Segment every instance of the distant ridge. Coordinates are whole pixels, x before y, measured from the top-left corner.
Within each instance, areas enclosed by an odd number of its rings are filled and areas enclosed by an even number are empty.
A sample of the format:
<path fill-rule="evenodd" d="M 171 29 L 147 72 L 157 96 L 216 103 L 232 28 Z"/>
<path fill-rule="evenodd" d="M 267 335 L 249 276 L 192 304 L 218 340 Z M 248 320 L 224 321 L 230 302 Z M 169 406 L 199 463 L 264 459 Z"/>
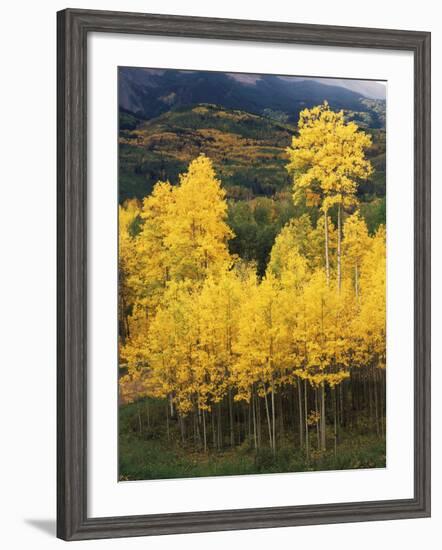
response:
<path fill-rule="evenodd" d="M 265 109 L 284 114 L 290 122 L 296 121 L 300 110 L 323 102 L 327 100 L 333 109 L 343 109 L 367 113 L 370 109 L 366 99 L 371 100 L 376 87 L 379 96 L 381 84 L 367 81 L 345 81 L 345 87 L 338 79 L 307 79 L 303 77 L 281 77 L 273 75 L 256 75 L 199 71 L 185 71 L 170 69 L 165 70 L 121 67 L 119 71 L 119 104 L 121 108 L 147 120 L 154 118 L 170 110 L 202 103 L 210 103 L 221 104 L 230 109 L 238 109 L 257 114 L 263 114 Z"/>

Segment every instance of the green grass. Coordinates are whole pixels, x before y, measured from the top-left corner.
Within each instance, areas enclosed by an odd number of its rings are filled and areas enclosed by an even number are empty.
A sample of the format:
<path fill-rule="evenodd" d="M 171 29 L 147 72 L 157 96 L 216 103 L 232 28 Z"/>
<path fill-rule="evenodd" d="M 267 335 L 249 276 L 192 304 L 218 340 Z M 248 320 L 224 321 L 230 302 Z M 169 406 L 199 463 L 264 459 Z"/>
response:
<path fill-rule="evenodd" d="M 328 450 L 324 452 L 314 450 L 316 439 L 312 436 L 312 448 L 309 463 L 306 459 L 305 452 L 299 449 L 294 442 L 287 439 L 280 441 L 275 455 L 266 446 L 256 453 L 251 442 L 247 440 L 233 449 L 226 445 L 222 451 L 210 450 L 206 452 L 196 450 L 191 442 L 184 446 L 180 442 L 178 431 L 171 425 L 169 442 L 164 431 L 164 426 L 159 423 L 163 410 L 161 402 L 150 402 L 150 427 L 146 426 L 144 415 L 141 433 L 138 426 L 137 404 L 122 406 L 120 410 L 119 471 L 121 480 L 161 479 L 250 474 L 316 471 L 373 468 L 381 468 L 386 466 L 385 441 L 372 434 L 363 434 L 364 430 L 360 428 L 358 433 L 341 431 L 336 457 L 334 451 L 333 439 L 328 440 Z"/>

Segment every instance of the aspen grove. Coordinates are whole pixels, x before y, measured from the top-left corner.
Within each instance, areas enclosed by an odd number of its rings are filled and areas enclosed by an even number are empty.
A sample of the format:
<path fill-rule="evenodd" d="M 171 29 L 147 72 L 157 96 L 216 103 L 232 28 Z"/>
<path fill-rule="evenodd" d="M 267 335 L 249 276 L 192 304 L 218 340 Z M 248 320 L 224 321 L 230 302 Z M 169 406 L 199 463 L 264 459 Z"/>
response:
<path fill-rule="evenodd" d="M 359 210 L 357 191 L 359 183 L 371 175 L 372 167 L 365 154 L 371 142 L 370 135 L 325 104 L 302 111 L 291 146 L 287 150 L 287 167 L 294 204 L 305 204 L 310 212 L 291 218 L 279 232 L 271 249 L 264 275 L 258 274 L 256 264 L 228 251 L 234 233 L 227 223 L 228 202 L 221 182 L 217 177 L 210 158 L 202 154 L 192 161 L 176 186 L 160 180 L 143 200 L 127 200 L 119 209 L 119 351 L 121 404 L 158 402 L 162 415 L 149 418 L 149 409 L 138 412 L 137 431 L 145 423 L 155 423 L 167 441 L 176 446 L 200 453 L 214 453 L 246 446 L 253 453 L 265 448 L 274 455 L 282 445 L 302 453 L 307 466 L 317 453 L 329 452 L 338 456 L 341 433 L 360 426 L 381 440 L 385 439 L 386 295 L 386 230 L 382 224 L 371 234 Z"/>

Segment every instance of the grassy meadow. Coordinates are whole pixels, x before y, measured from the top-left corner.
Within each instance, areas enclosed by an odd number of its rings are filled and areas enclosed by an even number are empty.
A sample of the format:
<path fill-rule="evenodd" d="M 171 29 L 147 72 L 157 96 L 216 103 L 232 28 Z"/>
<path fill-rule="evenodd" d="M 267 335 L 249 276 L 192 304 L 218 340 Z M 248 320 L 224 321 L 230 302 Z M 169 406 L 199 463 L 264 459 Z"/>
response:
<path fill-rule="evenodd" d="M 328 441 L 328 450 L 323 451 L 316 449 L 310 454 L 309 461 L 295 438 L 288 433 L 280 440 L 276 454 L 266 447 L 256 451 L 246 425 L 241 425 L 238 443 L 232 449 L 228 437 L 221 450 L 211 449 L 207 452 L 202 452 L 191 445 L 182 445 L 179 428 L 174 421 L 169 427 L 169 439 L 162 426 L 163 403 L 159 400 L 144 398 L 136 403 L 129 404 L 120 408 L 119 417 L 120 442 L 119 457 L 120 481 L 249 474 L 339 470 L 362 468 L 381 468 L 385 466 L 386 458 L 385 442 L 372 433 L 367 433 L 368 418 L 360 419 L 359 424 L 350 428 L 341 430 L 335 453 L 333 436 Z"/>

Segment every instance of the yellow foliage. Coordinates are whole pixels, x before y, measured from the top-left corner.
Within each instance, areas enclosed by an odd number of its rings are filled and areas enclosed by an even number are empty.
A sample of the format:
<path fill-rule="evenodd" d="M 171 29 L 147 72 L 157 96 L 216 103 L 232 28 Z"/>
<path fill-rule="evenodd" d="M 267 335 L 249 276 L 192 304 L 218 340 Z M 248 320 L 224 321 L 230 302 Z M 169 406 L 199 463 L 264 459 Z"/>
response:
<path fill-rule="evenodd" d="M 210 159 L 202 155 L 190 164 L 188 172 L 180 177 L 180 183 L 174 193 L 174 200 L 171 204 L 165 222 L 166 234 L 164 242 L 169 254 L 170 270 L 170 276 L 175 279 L 182 280 L 187 278 L 199 281 L 203 280 L 207 275 L 220 273 L 231 262 L 227 248 L 227 241 L 234 236 L 232 232 L 225 221 L 227 213 L 227 205 L 225 199 L 225 193 L 217 179 Z"/>
<path fill-rule="evenodd" d="M 342 113 L 333 113 L 326 104 L 300 113 L 299 136 L 293 138 L 289 169 L 294 174 L 295 196 L 303 193 L 309 203 L 322 208 L 322 214 L 314 228 L 308 215 L 287 222 L 275 239 L 264 279 L 258 280 L 253 266 L 237 260 L 229 254 L 227 243 L 234 235 L 226 223 L 227 207 L 225 193 L 215 173 L 210 159 L 202 155 L 192 161 L 176 187 L 167 182 L 159 182 L 141 204 L 131 200 L 119 209 L 120 345 L 120 363 L 128 371 L 120 380 L 121 398 L 128 402 L 137 394 L 169 399 L 183 417 L 191 411 L 209 411 L 232 391 L 235 399 L 249 401 L 253 395 L 273 397 L 281 388 L 304 380 L 314 387 L 328 385 L 333 388 L 347 378 L 352 368 L 385 367 L 385 230 L 382 226 L 374 236 L 369 235 L 364 221 L 357 212 L 344 220 L 342 243 L 342 276 L 336 284 L 327 279 L 322 251 L 327 236 L 331 266 L 335 265 L 340 236 L 327 216 L 327 232 L 324 226 L 328 209 L 335 204 L 345 207 L 355 205 L 356 180 L 370 175 L 371 167 L 364 157 L 364 150 L 370 143 L 370 137 L 359 131 L 354 123 L 345 123 Z"/>
<path fill-rule="evenodd" d="M 345 123 L 343 111 L 335 112 L 330 109 L 328 104 L 324 101 L 325 104 L 301 111 L 298 124 L 299 132 L 292 140 L 292 145 L 287 150 L 290 161 L 287 168 L 294 178 L 294 197 L 297 202 L 304 196 L 308 205 L 320 206 L 325 213 L 335 204 L 340 204 L 345 208 L 356 204 L 355 195 L 357 188 L 357 178 L 366 178 L 373 172 L 370 162 L 366 160 L 364 152 L 371 144 L 371 137 L 360 130 L 354 122 Z"/>

